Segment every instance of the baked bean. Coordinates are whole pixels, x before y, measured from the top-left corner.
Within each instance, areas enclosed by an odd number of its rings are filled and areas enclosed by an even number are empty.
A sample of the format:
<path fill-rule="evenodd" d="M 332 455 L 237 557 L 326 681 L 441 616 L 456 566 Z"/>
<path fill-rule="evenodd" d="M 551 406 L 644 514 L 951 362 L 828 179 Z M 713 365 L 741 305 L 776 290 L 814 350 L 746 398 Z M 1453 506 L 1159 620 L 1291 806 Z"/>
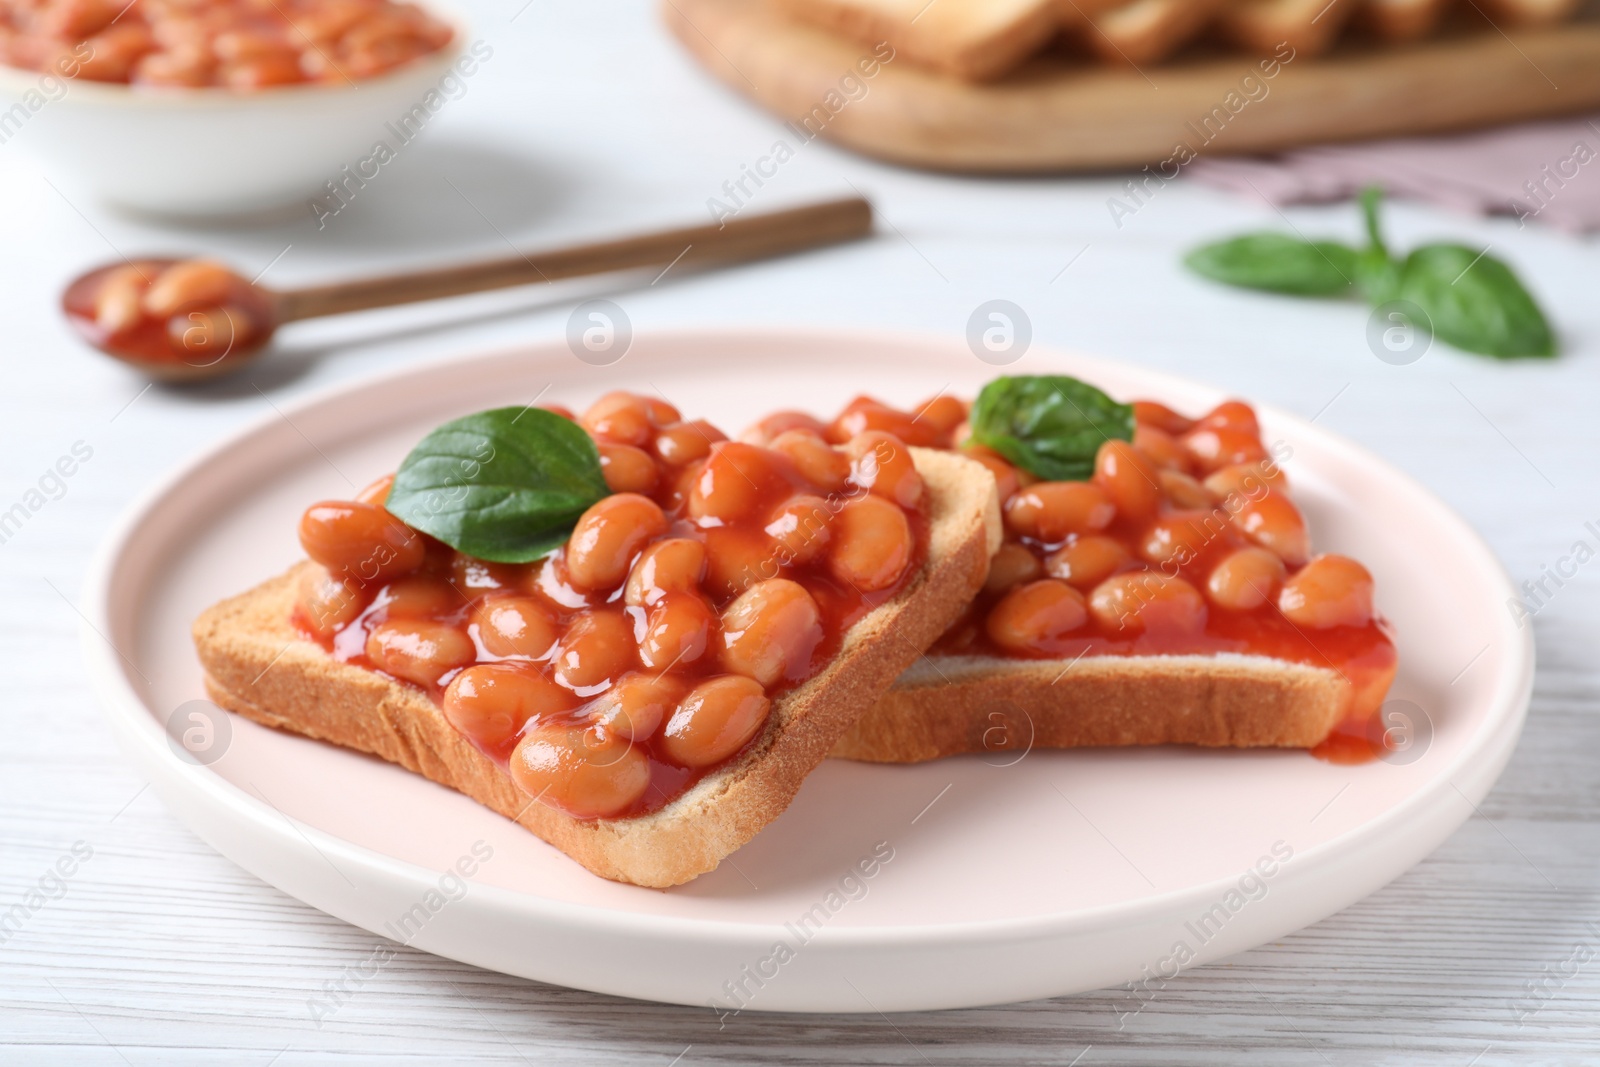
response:
<path fill-rule="evenodd" d="M 1162 492 L 1157 468 L 1131 443 L 1120 440 L 1108 440 L 1101 445 L 1097 453 L 1093 479 L 1115 506 L 1117 512 L 1125 521 L 1140 522 L 1153 518 L 1160 504 Z"/>
<path fill-rule="evenodd" d="M 504 590 L 521 588 L 527 579 L 527 568 L 515 565 L 490 562 L 459 554 L 452 554 L 449 567 L 449 581 L 466 596 Z"/>
<path fill-rule="evenodd" d="M 1268 491 L 1287 492 L 1288 486 L 1287 479 L 1278 465 L 1270 459 L 1255 462 L 1224 467 L 1205 478 L 1205 486 L 1218 496 L 1225 498 L 1236 493 L 1248 498 L 1257 498 Z"/>
<path fill-rule="evenodd" d="M 672 538 L 658 541 L 645 548 L 631 569 L 624 590 L 624 602 L 631 606 L 646 606 L 654 603 L 668 593 L 693 591 L 706 573 L 706 548 L 701 542 L 686 538 Z"/>
<path fill-rule="evenodd" d="M 637 666 L 636 646 L 632 628 L 621 612 L 614 609 L 596 609 L 580 615 L 570 623 L 558 646 L 552 662 L 556 681 L 579 692 L 609 683 Z"/>
<path fill-rule="evenodd" d="M 154 39 L 146 25 L 133 21 L 114 25 L 93 36 L 87 42 L 89 53 L 78 65 L 77 77 L 90 81 L 127 82 L 140 56 L 154 47 Z"/>
<path fill-rule="evenodd" d="M 869 495 L 847 502 L 834 517 L 828 561 L 832 574 L 855 589 L 866 592 L 888 588 L 900 579 L 910 564 L 913 548 L 912 532 L 905 512 L 881 497 Z"/>
<path fill-rule="evenodd" d="M 1255 410 L 1249 405 L 1239 400 L 1229 400 L 1218 405 L 1199 419 L 1195 425 L 1210 428 L 1228 428 L 1240 431 L 1258 439 L 1261 433 Z"/>
<path fill-rule="evenodd" d="M 283 38 L 277 35 L 248 30 L 227 30 L 212 37 L 212 47 L 218 59 L 229 62 L 281 55 L 288 52 L 292 55 Z"/>
<path fill-rule="evenodd" d="M 434 618 L 460 610 L 466 603 L 461 593 L 443 579 L 429 574 L 412 574 L 389 583 L 381 592 L 378 601 L 388 618 Z"/>
<path fill-rule="evenodd" d="M 408 574 L 422 564 L 426 546 L 422 537 L 381 508 L 356 502 L 323 502 L 309 507 L 300 521 L 299 539 L 308 556 L 331 571 L 355 582 L 381 582 Z"/>
<path fill-rule="evenodd" d="M 142 301 L 149 284 L 149 270 L 131 264 L 114 269 L 106 274 L 95 297 L 95 323 L 109 334 L 118 333 L 138 325 L 145 318 Z"/>
<path fill-rule="evenodd" d="M 1035 580 L 1043 574 L 1043 569 L 1037 556 L 1026 546 L 1016 542 L 1005 542 L 990 561 L 988 574 L 984 587 L 985 591 L 994 594 L 1003 593 L 1018 585 Z"/>
<path fill-rule="evenodd" d="M 650 607 L 643 636 L 639 642 L 639 657 L 644 666 L 660 672 L 691 665 L 699 661 L 707 649 L 715 616 L 702 597 L 695 593 L 675 592 L 667 594 Z"/>
<path fill-rule="evenodd" d="M 760 684 L 751 678 L 737 675 L 723 675 L 699 683 L 672 713 L 661 733 L 658 745 L 663 756 L 676 765 L 693 768 L 708 767 L 724 761 L 742 749 L 763 728 L 770 710 L 770 701 Z"/>
<path fill-rule="evenodd" d="M 654 430 L 650 409 L 644 398 L 623 392 L 611 392 L 602 397 L 586 410 L 579 423 L 597 439 L 635 446 L 643 446 L 649 443 Z"/>
<path fill-rule="evenodd" d="M 913 415 L 890 407 L 869 397 L 861 396 L 852 401 L 828 429 L 826 436 L 836 443 L 843 444 L 865 432 L 875 430 L 888 432 L 907 444 L 915 446 L 933 446 L 939 442 L 940 432 L 930 423 L 918 419 Z"/>
<path fill-rule="evenodd" d="M 153 0 L 135 4 L 114 0 L 5 0 L 0 3 L 0 49 L 7 63 L 20 63 L 39 70 L 59 70 L 61 61 L 71 61 L 73 76 L 102 81 L 142 80 L 143 60 L 162 49 L 201 54 L 208 76 L 201 82 L 188 77 L 168 84 L 226 84 L 220 71 L 211 76 L 215 59 L 231 70 L 266 58 L 285 67 L 287 81 L 308 82 L 338 61 L 333 80 L 375 75 L 446 45 L 453 35 L 449 27 L 409 5 L 375 0 Z M 163 75 L 159 65 L 150 72 L 159 83 Z"/>
<path fill-rule="evenodd" d="M 509 762 L 510 775 L 521 791 L 580 820 L 619 816 L 638 803 L 650 786 L 649 758 L 625 736 L 605 730 L 603 726 L 567 723 L 560 720 L 532 725 L 517 746 Z"/>
<path fill-rule="evenodd" d="M 365 646 L 365 654 L 378 668 L 400 679 L 425 686 L 437 686 L 444 675 L 471 664 L 476 660 L 476 649 L 471 640 L 463 631 L 447 623 L 418 619 L 396 619 L 379 623 L 370 630 Z"/>
<path fill-rule="evenodd" d="M 714 598 L 721 599 L 737 595 L 757 582 L 778 577 L 783 571 L 777 547 L 762 531 L 735 526 L 731 527 L 716 527 L 705 530 L 706 560 L 705 588 Z"/>
<path fill-rule="evenodd" d="M 532 563 L 526 588 L 538 597 L 551 604 L 566 609 L 579 609 L 591 606 L 591 600 L 599 597 L 591 598 L 586 592 L 579 590 L 571 584 L 566 573 L 565 563 L 560 553 Z"/>
<path fill-rule="evenodd" d="M 764 448 L 740 442 L 722 442 L 714 445 L 711 454 L 691 487 L 687 502 L 688 515 L 696 520 L 717 520 L 723 524 L 750 517 L 761 502 L 776 492 L 783 482 L 769 453 Z"/>
<path fill-rule="evenodd" d="M 1226 535 L 1229 525 L 1227 512 L 1219 511 L 1187 510 L 1170 512 L 1146 528 L 1139 540 L 1140 555 L 1148 562 L 1155 564 L 1175 563 L 1179 566 L 1188 566 L 1210 545 Z"/>
<path fill-rule="evenodd" d="M 135 85 L 166 85 L 178 88 L 199 88 L 204 85 L 210 85 L 216 65 L 202 48 L 183 48 L 172 51 L 153 51 L 140 56 L 127 78 Z"/>
<path fill-rule="evenodd" d="M 382 508 L 385 504 L 393 485 L 395 475 L 391 473 L 378 478 L 360 491 L 355 498 L 358 502 Z"/>
<path fill-rule="evenodd" d="M 852 464 L 849 457 L 829 444 L 820 436 L 804 429 L 791 429 L 780 434 L 772 440 L 770 447 L 788 457 L 802 478 L 823 492 L 834 493 L 845 488 L 851 473 Z"/>
<path fill-rule="evenodd" d="M 797 678 L 809 667 L 812 655 L 823 636 L 820 608 L 802 585 L 786 579 L 773 579 L 752 586 L 724 610 L 721 617 L 722 645 L 720 660 L 723 669 L 755 680 L 765 687 Z"/>
<path fill-rule="evenodd" d="M 1192 427 L 1194 422 L 1163 404 L 1145 399 L 1132 402 L 1136 424 L 1149 426 L 1174 436 L 1182 435 Z"/>
<path fill-rule="evenodd" d="M 1058 543 L 1075 533 L 1089 533 L 1105 529 L 1115 517 L 1116 509 L 1110 497 L 1099 485 L 1087 482 L 1041 482 L 1016 492 L 1005 502 L 1003 511 L 1006 524 L 1014 533 L 1048 543 Z"/>
<path fill-rule="evenodd" d="M 1242 501 L 1243 506 L 1233 513 L 1233 524 L 1254 542 L 1272 551 L 1290 565 L 1295 566 L 1305 562 L 1309 554 L 1309 537 L 1303 517 L 1293 503 L 1285 495 L 1269 494 L 1258 499 Z"/>
<path fill-rule="evenodd" d="M 986 622 L 986 632 L 994 643 L 1009 651 L 1021 653 L 1048 653 L 1057 642 L 1083 627 L 1088 617 L 1083 594 L 1064 582 L 1049 577 L 1013 589 L 991 610 Z"/>
<path fill-rule="evenodd" d="M 1201 473 L 1208 475 L 1227 466 L 1257 462 L 1267 457 L 1266 450 L 1256 435 L 1230 427 L 1198 427 L 1179 440 Z"/>
<path fill-rule="evenodd" d="M 682 415 L 676 407 L 660 397 L 644 395 L 639 397 L 645 407 L 648 416 L 653 426 L 660 428 L 680 424 L 682 420 Z"/>
<path fill-rule="evenodd" d="M 334 41 L 356 25 L 366 14 L 362 4 L 334 0 L 298 14 L 290 20 L 295 31 L 311 41 L 326 42 Z"/>
<path fill-rule="evenodd" d="M 220 306 L 193 310 L 168 320 L 167 331 L 170 344 L 174 349 L 193 355 L 222 357 L 236 348 L 244 348 L 252 344 L 254 331 L 249 312 L 237 306 Z"/>
<path fill-rule="evenodd" d="M 1184 509 L 1208 509 L 1218 504 L 1218 499 L 1206 485 L 1177 470 L 1164 469 L 1159 472 L 1159 479 L 1164 496 L 1175 506 Z"/>
<path fill-rule="evenodd" d="M 684 511 L 690 494 L 706 463 L 706 459 L 692 461 L 685 466 L 674 470 L 668 469 L 666 473 L 671 488 L 662 504 L 665 511 L 676 515 Z"/>
<path fill-rule="evenodd" d="M 1132 563 L 1131 553 L 1121 541 L 1110 537 L 1089 535 L 1076 537 L 1047 557 L 1044 567 L 1049 575 L 1067 582 L 1081 590 L 1090 590 L 1108 577 Z"/>
<path fill-rule="evenodd" d="M 577 422 L 577 416 L 572 410 L 562 405 L 556 404 L 543 404 L 538 406 L 543 410 L 548 411 L 572 422 Z"/>
<path fill-rule="evenodd" d="M 628 674 L 590 704 L 593 717 L 608 730 L 637 742 L 646 741 L 655 733 L 666 716 L 674 710 L 687 691 L 687 684 L 672 675 Z"/>
<path fill-rule="evenodd" d="M 242 282 L 223 264 L 213 261 L 197 259 L 177 262 L 163 270 L 145 291 L 142 302 L 145 313 L 158 318 L 167 318 L 187 309 L 219 305 L 227 299 L 235 282 Z"/>
<path fill-rule="evenodd" d="M 486 598 L 474 608 L 471 620 L 478 642 L 490 655 L 506 658 L 539 659 L 546 655 L 555 644 L 559 634 L 557 624 L 536 597 L 515 595 Z"/>
<path fill-rule="evenodd" d="M 654 437 L 654 448 L 657 456 L 666 464 L 673 467 L 681 467 L 708 456 L 713 445 L 728 438 L 703 419 L 664 427 Z"/>
<path fill-rule="evenodd" d="M 1143 570 L 1114 575 L 1095 587 L 1088 599 L 1089 610 L 1102 629 L 1114 634 L 1138 633 L 1144 631 L 1189 633 L 1203 629 L 1206 618 L 1206 606 L 1201 594 L 1185 580 L 1153 571 Z"/>
<path fill-rule="evenodd" d="M 782 504 L 770 515 L 764 530 L 780 551 L 779 559 L 785 563 L 806 564 L 815 559 L 826 546 L 829 540 L 832 512 L 827 501 L 814 495 L 800 493 Z"/>
<path fill-rule="evenodd" d="M 49 36 L 66 39 L 79 39 L 89 37 L 111 24 L 121 11 L 121 5 L 115 0 L 62 0 L 54 4 L 28 5 L 35 8 L 31 13 L 40 32 Z"/>
<path fill-rule="evenodd" d="M 919 405 L 914 409 L 917 421 L 929 424 L 946 441 L 967 419 L 968 405 L 954 396 L 941 394 Z"/>
<path fill-rule="evenodd" d="M 529 721 L 555 715 L 572 708 L 577 702 L 572 694 L 534 669 L 518 665 L 496 663 L 468 666 L 452 679 L 441 697 L 441 710 L 450 723 L 481 748 L 500 758 L 504 758 L 508 748 Z"/>
<path fill-rule="evenodd" d="M 1286 580 L 1278 597 L 1278 608 L 1294 625 L 1323 630 L 1339 626 L 1365 626 L 1372 619 L 1374 584 L 1370 572 L 1355 560 L 1339 555 L 1328 554 L 1316 557 Z"/>
<path fill-rule="evenodd" d="M 799 430 L 822 438 L 827 432 L 827 425 L 805 412 L 786 410 L 768 415 L 746 429 L 740 436 L 741 441 L 769 447 L 778 437 L 788 432 Z"/>
<path fill-rule="evenodd" d="M 172 50 L 186 49 L 203 50 L 210 57 L 209 44 L 214 31 L 205 21 L 199 18 L 174 14 L 151 24 L 152 33 L 159 47 Z"/>
<path fill-rule="evenodd" d="M 968 442 L 959 447 L 962 454 L 986 467 L 996 478 L 998 498 L 1003 505 L 1021 486 L 1018 469 L 1002 456 L 988 447 L 972 442 Z"/>
<path fill-rule="evenodd" d="M 655 460 L 646 451 L 633 446 L 601 441 L 598 445 L 602 472 L 608 487 L 613 493 L 626 493 L 649 494 L 655 489 L 660 479 L 660 472 Z"/>
<path fill-rule="evenodd" d="M 307 567 L 299 579 L 296 603 L 296 620 L 317 639 L 327 641 L 361 614 L 365 607 L 364 598 L 357 587 L 331 575 L 322 567 L 314 565 Z"/>
<path fill-rule="evenodd" d="M 884 431 L 866 431 L 851 439 L 844 447 L 852 462 L 851 481 L 877 495 L 893 501 L 904 508 L 916 508 L 924 495 L 924 482 L 905 443 L 897 437 Z"/>
<path fill-rule="evenodd" d="M 1207 580 L 1206 591 L 1211 602 L 1222 608 L 1237 611 L 1250 611 L 1275 600 L 1287 571 L 1281 558 L 1262 548 L 1246 548 L 1230 554 L 1213 569 Z"/>
<path fill-rule="evenodd" d="M 1190 461 L 1189 456 L 1177 439 L 1161 430 L 1140 424 L 1136 425 L 1132 443 L 1136 449 L 1158 468 L 1187 472 Z"/>
<path fill-rule="evenodd" d="M 668 525 L 660 506 L 647 497 L 632 493 L 618 493 L 603 499 L 592 506 L 580 517 L 568 539 L 565 556 L 568 578 L 580 588 L 594 590 L 612 589 L 623 582 L 635 557 L 647 543 L 665 533 Z"/>

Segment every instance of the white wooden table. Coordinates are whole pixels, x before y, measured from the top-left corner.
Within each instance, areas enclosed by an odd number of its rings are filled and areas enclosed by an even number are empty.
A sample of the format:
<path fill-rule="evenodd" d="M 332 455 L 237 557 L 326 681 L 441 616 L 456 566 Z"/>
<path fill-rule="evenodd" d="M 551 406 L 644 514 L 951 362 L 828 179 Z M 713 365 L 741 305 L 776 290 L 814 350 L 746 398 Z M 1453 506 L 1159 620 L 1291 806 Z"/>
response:
<path fill-rule="evenodd" d="M 165 811 L 112 746 L 80 673 L 75 602 L 86 559 L 114 514 L 161 472 L 275 401 L 410 361 L 561 334 L 578 284 L 296 328 L 253 380 L 187 393 L 151 389 L 74 343 L 51 309 L 65 278 L 121 250 L 202 249 L 286 284 L 704 217 L 707 201 L 788 133 L 702 77 L 661 33 L 645 0 L 600 5 L 514 0 L 474 6 L 476 29 L 495 55 L 428 131 L 320 232 L 309 213 L 264 229 L 186 230 L 132 220 L 62 196 L 9 144 L 0 148 L 0 314 L 9 387 L 0 393 L 0 512 L 21 500 L 42 503 L 0 546 L 0 682 L 8 699 L 0 758 L 0 913 L 41 885 L 54 896 L 0 946 L 0 1061 L 7 1064 L 444 1062 L 835 1063 L 1582 1063 L 1600 1054 L 1600 563 L 1586 564 L 1536 614 L 1541 669 L 1521 749 L 1481 811 L 1432 857 L 1366 902 L 1281 942 L 1182 976 L 1137 1012 L 1125 989 L 1002 1008 L 886 1018 L 741 1016 L 719 1031 L 712 1012 L 633 1003 L 506 978 L 407 950 L 318 1029 L 306 1004 L 371 953 L 375 938 L 290 900 L 214 854 Z M 1389 213 L 1397 244 L 1440 234 L 1491 246 L 1523 271 L 1559 322 L 1568 353 L 1552 365 L 1500 365 L 1438 349 L 1410 366 L 1388 366 L 1369 351 L 1361 307 L 1253 297 L 1204 286 L 1179 270 L 1178 254 L 1201 237 L 1282 223 L 1271 210 L 1177 182 L 1116 228 L 1105 205 L 1118 180 L 976 181 L 895 171 L 810 143 L 755 193 L 754 208 L 862 189 L 880 205 L 883 235 L 868 243 L 744 270 L 610 292 L 640 330 L 687 324 L 820 322 L 960 333 L 977 304 L 1001 296 L 1027 310 L 1037 343 L 1080 348 L 1196 376 L 1311 416 L 1367 444 L 1432 487 L 1480 528 L 1518 579 L 1536 579 L 1599 521 L 1600 263 L 1592 242 L 1401 205 Z M 1356 235 L 1354 212 L 1343 207 L 1290 212 L 1301 230 Z M 78 441 L 93 454 L 64 484 L 26 495 Z M 59 883 L 47 875 L 75 844 L 92 855 Z"/>

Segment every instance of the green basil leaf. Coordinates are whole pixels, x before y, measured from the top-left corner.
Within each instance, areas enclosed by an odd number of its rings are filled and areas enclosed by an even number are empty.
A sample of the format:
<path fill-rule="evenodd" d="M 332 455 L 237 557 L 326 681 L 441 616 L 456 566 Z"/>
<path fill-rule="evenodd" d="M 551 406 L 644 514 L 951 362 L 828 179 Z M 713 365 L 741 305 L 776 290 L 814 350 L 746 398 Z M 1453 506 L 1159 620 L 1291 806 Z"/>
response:
<path fill-rule="evenodd" d="M 1385 259 L 1389 258 L 1386 246 L 1381 231 L 1379 209 L 1383 196 L 1382 187 L 1368 186 L 1362 190 L 1359 199 L 1368 240 L 1368 252 L 1374 253 Z"/>
<path fill-rule="evenodd" d="M 385 506 L 406 523 L 477 559 L 518 564 L 542 558 L 563 543 L 581 513 L 608 494 L 597 449 L 586 432 L 569 420 L 540 408 L 507 407 L 474 414 L 446 423 L 428 434 L 401 463 Z"/>
<path fill-rule="evenodd" d="M 1380 247 L 1370 247 L 1360 252 L 1356 262 L 1356 283 L 1361 295 L 1372 305 L 1380 305 L 1396 299 L 1398 294 L 1401 265 Z"/>
<path fill-rule="evenodd" d="M 1051 481 L 1084 480 L 1091 476 L 1099 447 L 1108 439 L 1132 440 L 1133 406 L 1118 403 L 1091 385 L 1067 376 L 999 377 L 984 387 L 971 410 L 970 421 L 973 438 L 1034 475 Z"/>
<path fill-rule="evenodd" d="M 1395 297 L 1412 301 L 1428 315 L 1434 335 L 1463 350 L 1504 358 L 1547 357 L 1556 355 L 1555 339 L 1544 314 L 1508 265 L 1471 247 L 1451 244 L 1434 244 L 1413 249 L 1400 268 Z"/>
<path fill-rule="evenodd" d="M 1276 233 L 1262 232 L 1203 246 L 1189 253 L 1184 262 L 1193 272 L 1228 285 L 1287 294 L 1313 296 L 1336 296 L 1348 293 L 1357 276 L 1357 252 L 1348 246 L 1332 241 L 1307 241 Z"/>

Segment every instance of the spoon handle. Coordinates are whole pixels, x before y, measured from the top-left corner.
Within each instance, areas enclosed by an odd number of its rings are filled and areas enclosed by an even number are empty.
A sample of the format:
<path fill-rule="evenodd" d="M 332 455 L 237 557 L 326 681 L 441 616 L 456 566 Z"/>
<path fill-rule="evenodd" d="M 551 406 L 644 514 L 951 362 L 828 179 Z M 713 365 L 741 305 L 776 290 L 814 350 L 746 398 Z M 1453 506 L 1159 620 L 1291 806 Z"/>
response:
<path fill-rule="evenodd" d="M 872 209 L 864 198 L 848 198 L 780 211 L 729 219 L 720 225 L 712 224 L 657 232 L 622 239 L 536 252 L 480 263 L 276 293 L 278 321 L 283 322 L 633 268 L 656 266 L 697 267 L 715 263 L 755 260 L 863 237 L 872 230 Z"/>

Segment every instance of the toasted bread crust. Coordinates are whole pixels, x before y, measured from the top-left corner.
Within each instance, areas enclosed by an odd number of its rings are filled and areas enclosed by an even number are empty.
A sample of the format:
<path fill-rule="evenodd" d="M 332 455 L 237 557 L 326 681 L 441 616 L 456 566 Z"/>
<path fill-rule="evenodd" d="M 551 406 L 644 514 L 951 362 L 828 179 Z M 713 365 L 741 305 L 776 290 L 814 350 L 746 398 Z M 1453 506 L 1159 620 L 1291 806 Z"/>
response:
<path fill-rule="evenodd" d="M 1204 29 L 1221 0 L 1131 0 L 1089 17 L 1089 27 L 1079 30 L 1080 39 L 1104 61 L 1126 63 L 1138 66 L 1160 62 L 1194 38 Z"/>
<path fill-rule="evenodd" d="M 463 793 L 528 829 L 602 877 L 652 887 L 678 885 L 714 868 L 786 808 L 807 774 L 821 762 L 844 731 L 961 612 L 987 574 L 988 560 L 1000 540 L 1000 523 L 993 479 L 982 466 L 948 453 L 913 448 L 914 461 L 927 482 L 930 499 L 930 543 L 926 564 L 897 598 L 876 608 L 847 632 L 841 651 L 821 673 L 775 700 L 765 731 L 747 751 L 656 812 L 629 819 L 578 820 L 528 798 L 498 765 L 465 740 L 424 692 L 381 674 L 332 659 L 320 646 L 301 637 L 289 621 L 299 574 L 308 562 L 203 612 L 193 629 L 208 691 L 217 704 L 264 724 L 379 756 Z"/>
<path fill-rule="evenodd" d="M 1026 661 L 966 656 L 927 656 L 903 676 L 837 743 L 834 757 L 889 763 L 919 762 L 962 753 L 1057 748 L 1183 744 L 1216 747 L 1311 747 L 1321 742 L 1343 716 L 1350 700 L 1350 683 L 1331 670 L 1258 656 L 1095 656 L 1075 661 Z"/>
<path fill-rule="evenodd" d="M 1400 42 L 1413 40 L 1426 36 L 1437 28 L 1449 4 L 1449 0 L 1365 0 L 1355 13 L 1354 22 L 1381 40 L 1388 42 Z"/>
<path fill-rule="evenodd" d="M 1055 0 L 942 0 L 932 5 L 923 0 L 778 0 L 791 16 L 871 46 L 884 41 L 913 61 L 967 80 L 982 81 L 1003 76 L 1039 49 L 1056 33 L 1060 22 Z"/>
<path fill-rule="evenodd" d="M 1286 45 L 1296 54 L 1315 55 L 1328 50 L 1364 0 L 1251 0 L 1222 8 L 1217 15 L 1222 33 L 1243 49 L 1269 54 Z"/>

